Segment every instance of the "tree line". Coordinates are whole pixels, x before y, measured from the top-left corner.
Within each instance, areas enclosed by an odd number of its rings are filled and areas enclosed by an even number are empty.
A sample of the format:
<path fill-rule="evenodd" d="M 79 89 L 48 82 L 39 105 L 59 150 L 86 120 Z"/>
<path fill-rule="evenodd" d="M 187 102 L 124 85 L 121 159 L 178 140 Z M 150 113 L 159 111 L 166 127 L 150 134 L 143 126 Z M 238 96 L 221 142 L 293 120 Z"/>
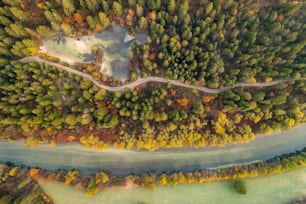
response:
<path fill-rule="evenodd" d="M 74 187 L 82 188 L 89 195 L 95 194 L 104 189 L 109 187 L 130 185 L 131 183 L 136 186 L 153 189 L 157 186 L 172 186 L 182 184 L 192 184 L 197 183 L 199 184 L 218 181 L 233 180 L 276 174 L 291 170 L 298 168 L 302 168 L 306 166 L 306 149 L 305 149 L 292 153 L 281 155 L 265 161 L 246 165 L 240 165 L 226 168 L 206 169 L 196 169 L 193 171 L 177 171 L 158 174 L 150 173 L 145 173 L 138 175 L 131 175 L 120 177 L 102 171 L 89 175 L 82 174 L 77 170 L 72 170 L 68 171 L 60 170 L 56 172 L 53 172 L 37 168 L 18 167 L 11 164 L 9 166 L 5 165 L 1 165 L 1 170 L 0 178 L 2 178 L 0 185 L 12 185 L 16 186 L 16 182 L 12 183 L 18 179 L 21 181 L 26 178 L 30 178 L 31 181 L 40 178 L 50 181 L 58 181 Z M 44 194 L 44 198 L 47 202 L 48 197 Z M 239 189 L 243 193 L 243 189 Z"/>

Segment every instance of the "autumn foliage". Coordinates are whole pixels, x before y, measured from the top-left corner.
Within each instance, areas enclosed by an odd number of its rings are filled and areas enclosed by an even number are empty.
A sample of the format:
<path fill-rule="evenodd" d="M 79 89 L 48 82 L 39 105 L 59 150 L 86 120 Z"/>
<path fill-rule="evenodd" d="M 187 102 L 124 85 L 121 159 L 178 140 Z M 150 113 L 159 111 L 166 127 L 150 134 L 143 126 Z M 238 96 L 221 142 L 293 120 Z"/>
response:
<path fill-rule="evenodd" d="M 78 24 L 83 25 L 84 23 L 84 17 L 79 13 L 75 13 L 74 15 L 74 19 Z"/>
<path fill-rule="evenodd" d="M 29 172 L 30 177 L 36 178 L 39 172 L 39 169 L 35 168 L 31 168 Z"/>
<path fill-rule="evenodd" d="M 205 96 L 204 98 L 204 102 L 207 103 L 211 102 L 211 97 L 209 96 Z"/>
<path fill-rule="evenodd" d="M 183 107 L 187 107 L 189 102 L 187 98 L 181 98 L 176 100 L 178 104 L 179 104 Z"/>

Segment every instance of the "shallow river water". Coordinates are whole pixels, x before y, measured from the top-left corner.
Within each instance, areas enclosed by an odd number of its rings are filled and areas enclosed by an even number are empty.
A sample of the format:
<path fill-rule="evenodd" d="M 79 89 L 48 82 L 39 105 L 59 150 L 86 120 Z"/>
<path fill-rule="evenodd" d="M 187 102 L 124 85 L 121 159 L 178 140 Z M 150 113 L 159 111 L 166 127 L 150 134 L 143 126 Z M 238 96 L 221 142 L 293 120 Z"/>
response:
<path fill-rule="evenodd" d="M 63 144 L 56 147 L 51 147 L 45 144 L 35 148 L 29 148 L 24 145 L 22 141 L 16 142 L 0 141 L 0 161 L 4 162 L 9 161 L 14 163 L 43 168 L 50 170 L 65 169 L 69 170 L 75 168 L 85 173 L 92 173 L 101 170 L 110 171 L 114 174 L 119 175 L 125 175 L 133 173 L 152 172 L 158 173 L 163 172 L 170 172 L 176 170 L 191 170 L 208 168 L 212 168 L 224 165 L 231 165 L 257 161 L 258 160 L 265 160 L 280 154 L 289 153 L 306 147 L 306 124 L 286 132 L 279 132 L 269 136 L 262 136 L 251 142 L 246 144 L 241 144 L 231 145 L 224 147 L 185 148 L 169 149 L 163 149 L 155 152 L 143 151 L 115 150 L 114 149 L 99 151 L 84 148 L 84 146 L 77 144 Z"/>

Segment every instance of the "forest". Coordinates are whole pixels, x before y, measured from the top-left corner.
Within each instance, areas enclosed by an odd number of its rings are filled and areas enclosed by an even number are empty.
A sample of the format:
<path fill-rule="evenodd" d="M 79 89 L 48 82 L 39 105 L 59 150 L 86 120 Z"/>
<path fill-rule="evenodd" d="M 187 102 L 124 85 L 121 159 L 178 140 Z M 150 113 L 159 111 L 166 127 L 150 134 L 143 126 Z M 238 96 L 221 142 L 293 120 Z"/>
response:
<path fill-rule="evenodd" d="M 280 129 L 289 129 L 306 121 L 305 111 L 306 105 L 305 101 L 306 31 L 305 3 L 281 1 L 277 3 L 247 0 L 242 1 L 202 0 L 193 1 L 181 0 L 141 0 L 115 1 L 111 0 L 93 1 L 54 0 L 33 2 L 28 0 L 2 0 L 0 6 L 0 139 L 16 140 L 25 137 L 27 145 L 33 147 L 39 144 L 48 143 L 53 146 L 60 142 L 80 142 L 86 146 L 102 150 L 111 146 L 118 148 L 154 150 L 161 147 L 204 146 L 221 146 L 234 143 L 243 143 L 255 139 L 255 134 L 268 133 Z M 148 34 L 147 43 L 141 45 L 133 44 L 130 59 L 130 82 L 140 77 L 158 76 L 181 81 L 185 83 L 214 88 L 220 88 L 240 82 L 252 83 L 259 82 L 269 82 L 281 79 L 290 79 L 294 80 L 267 87 L 239 87 L 216 94 L 210 94 L 175 86 L 170 84 L 152 83 L 140 85 L 133 90 L 126 89 L 122 92 L 109 92 L 94 85 L 91 81 L 47 64 L 34 62 L 22 63 L 18 60 L 24 57 L 37 55 L 52 61 L 52 56 L 45 56 L 38 51 L 44 39 L 52 39 L 59 35 L 78 37 L 95 33 L 107 28 L 112 23 L 121 24 L 132 34 L 142 32 Z M 105 80 L 104 76 L 87 66 L 75 64 L 70 67 L 93 75 L 96 79 L 110 85 L 121 84 L 111 79 Z"/>
<path fill-rule="evenodd" d="M 95 86 L 89 81 L 50 66 L 35 63 L 23 64 L 15 62 L 0 71 L 2 76 L 1 80 L 8 79 L 12 83 L 4 82 L 1 88 L 1 135 L 3 139 L 11 139 L 26 138 L 26 144 L 34 146 L 40 143 L 49 143 L 54 144 L 66 135 L 66 140 L 70 137 L 73 141 L 77 140 L 89 147 L 106 148 L 111 144 L 119 148 L 144 148 L 153 150 L 159 147 L 166 147 L 221 145 L 238 142 L 244 142 L 254 139 L 254 133 L 269 133 L 280 128 L 289 129 L 295 125 L 305 123 L 305 85 L 302 80 L 263 88 L 246 88 L 240 87 L 217 94 L 204 94 L 197 91 L 188 92 L 187 88 L 179 88 L 162 84 L 148 84 L 138 89 L 112 93 L 106 91 Z M 13 67 L 13 72 L 8 71 Z M 43 72 L 40 66 L 44 66 Z M 23 70 L 27 70 L 26 74 Z"/>
<path fill-rule="evenodd" d="M 118 149 L 155 150 L 159 148 L 186 147 L 221 146 L 238 143 L 245 143 L 255 139 L 256 134 L 269 134 L 276 130 L 287 130 L 306 122 L 305 82 L 306 74 L 306 6 L 305 1 L 277 0 L 104 0 L 0 0 L 0 140 L 13 141 L 24 138 L 26 146 L 33 147 L 45 143 L 54 146 L 62 142 L 78 142 L 89 148 L 102 149 L 114 148 Z M 76 169 L 53 172 L 38 168 L 21 166 L 10 163 L 0 165 L 0 203 L 40 203 L 53 204 L 52 200 L 39 186 L 37 179 L 60 182 L 79 188 L 91 196 L 108 187 L 123 186 L 128 184 L 153 189 L 158 185 L 167 186 L 192 183 L 203 183 L 224 180 L 232 180 L 278 173 L 306 165 L 306 148 L 295 153 L 279 156 L 259 163 L 214 169 L 195 169 L 191 171 L 176 171 L 159 174 L 147 172 L 140 175 L 116 176 L 109 172 L 100 171 L 94 174 L 86 175 Z M 98 71 L 103 55 L 103 49 L 93 46 L 94 62 L 88 64 L 80 63 L 68 64 L 51 55 L 41 52 L 40 48 L 45 40 L 57 41 L 64 36 L 78 39 L 84 36 L 90 36 L 110 28 L 111 24 L 117 24 L 125 28 L 131 36 L 142 32 L 148 36 L 144 44 L 133 43 L 128 54 L 130 75 L 128 80 L 123 82 L 104 75 Z M 113 92 L 100 88 L 88 79 L 43 62 L 21 62 L 23 58 L 31 56 L 57 63 L 90 75 L 100 83 L 113 87 L 122 86 L 142 78 L 153 76 L 179 81 L 188 85 L 202 86 L 216 90 L 239 83 L 254 84 L 259 82 L 268 83 L 280 80 L 285 80 L 271 86 L 259 87 L 240 86 L 214 94 L 164 83 L 153 82 L 142 84 L 133 89 L 126 88 L 122 91 Z"/>

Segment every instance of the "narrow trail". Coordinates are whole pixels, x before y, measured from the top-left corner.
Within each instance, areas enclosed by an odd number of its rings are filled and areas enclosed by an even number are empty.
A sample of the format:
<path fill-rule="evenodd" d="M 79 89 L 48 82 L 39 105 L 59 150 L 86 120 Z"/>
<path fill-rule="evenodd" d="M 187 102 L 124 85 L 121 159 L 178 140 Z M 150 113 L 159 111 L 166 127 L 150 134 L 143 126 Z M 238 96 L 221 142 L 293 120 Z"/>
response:
<path fill-rule="evenodd" d="M 100 88 L 104 89 L 111 92 L 122 92 L 126 88 L 133 90 L 136 86 L 150 82 L 169 83 L 173 85 L 188 88 L 195 89 L 207 93 L 220 93 L 232 89 L 236 87 L 267 87 L 276 85 L 282 83 L 293 81 L 302 80 L 306 80 L 306 78 L 293 79 L 283 80 L 277 80 L 265 83 L 238 83 L 234 85 L 230 86 L 226 86 L 218 89 L 213 89 L 205 87 L 193 85 L 186 84 L 176 80 L 172 80 L 159 77 L 152 77 L 152 76 L 144 78 L 140 78 L 133 82 L 120 86 L 114 87 L 101 84 L 90 75 L 74 69 L 60 64 L 55 62 L 48 61 L 40 58 L 36 55 L 37 56 L 26 57 L 21 59 L 20 62 L 27 63 L 33 61 L 48 64 L 52 66 L 60 68 L 70 73 L 72 73 L 85 78 L 89 80 L 93 83 Z"/>

